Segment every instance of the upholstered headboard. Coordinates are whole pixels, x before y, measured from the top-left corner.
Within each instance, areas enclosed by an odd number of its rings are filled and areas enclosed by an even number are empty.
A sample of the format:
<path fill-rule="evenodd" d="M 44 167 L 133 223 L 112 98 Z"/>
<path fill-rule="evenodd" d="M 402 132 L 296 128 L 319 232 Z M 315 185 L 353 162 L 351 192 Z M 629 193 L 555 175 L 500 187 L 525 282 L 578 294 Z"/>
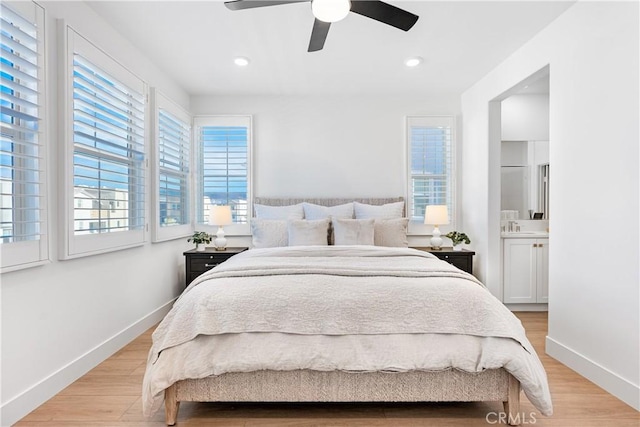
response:
<path fill-rule="evenodd" d="M 333 206 L 348 203 L 355 201 L 361 203 L 373 205 L 381 205 L 395 202 L 404 201 L 404 197 L 384 198 L 282 198 L 260 197 L 254 197 L 254 204 L 259 204 L 271 206 L 286 206 L 304 202 L 311 203 L 323 206 Z M 403 211 L 406 212 L 406 205 Z"/>

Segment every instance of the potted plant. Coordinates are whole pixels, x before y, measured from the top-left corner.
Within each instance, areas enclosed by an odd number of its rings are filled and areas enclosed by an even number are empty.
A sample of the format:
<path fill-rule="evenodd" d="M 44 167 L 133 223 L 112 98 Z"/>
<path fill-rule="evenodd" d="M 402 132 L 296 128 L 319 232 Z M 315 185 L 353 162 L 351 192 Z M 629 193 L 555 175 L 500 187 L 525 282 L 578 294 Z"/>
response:
<path fill-rule="evenodd" d="M 202 244 L 207 244 L 211 242 L 211 235 L 203 231 L 195 231 L 191 237 L 187 239 L 188 242 L 192 242 L 196 244 L 196 251 L 204 251 L 206 247 Z"/>
<path fill-rule="evenodd" d="M 444 235 L 448 238 L 452 240 L 453 250 L 458 251 L 462 250 L 462 243 L 468 244 L 471 242 L 469 238 L 465 233 L 456 231 L 452 231 Z"/>

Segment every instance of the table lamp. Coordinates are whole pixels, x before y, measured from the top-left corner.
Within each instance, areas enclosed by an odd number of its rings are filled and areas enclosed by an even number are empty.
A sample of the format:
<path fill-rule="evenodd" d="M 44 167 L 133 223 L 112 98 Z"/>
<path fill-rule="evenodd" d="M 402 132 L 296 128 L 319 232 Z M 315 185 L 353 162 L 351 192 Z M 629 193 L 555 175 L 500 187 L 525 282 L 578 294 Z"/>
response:
<path fill-rule="evenodd" d="M 216 205 L 211 207 L 209 213 L 209 223 L 213 225 L 217 225 L 218 229 L 214 241 L 215 249 L 221 251 L 226 250 L 227 239 L 224 236 L 223 226 L 232 224 L 232 215 L 230 206 L 220 206 Z"/>
<path fill-rule="evenodd" d="M 441 249 L 442 243 L 441 233 L 438 226 L 449 224 L 448 210 L 446 205 L 428 205 L 425 210 L 425 218 L 424 223 L 428 225 L 434 225 L 434 227 L 431 240 L 430 239 L 431 248 L 437 250 Z"/>

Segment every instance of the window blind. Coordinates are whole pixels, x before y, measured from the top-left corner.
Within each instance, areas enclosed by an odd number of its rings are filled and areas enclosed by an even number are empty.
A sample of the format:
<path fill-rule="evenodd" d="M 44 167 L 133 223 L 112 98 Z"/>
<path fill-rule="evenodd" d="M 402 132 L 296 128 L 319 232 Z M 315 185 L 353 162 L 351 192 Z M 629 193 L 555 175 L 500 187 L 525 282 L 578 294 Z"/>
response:
<path fill-rule="evenodd" d="M 235 122 L 244 120 L 246 124 L 238 123 L 228 124 L 224 122 L 225 117 L 219 117 L 215 124 L 198 126 L 198 136 L 200 152 L 201 198 L 202 202 L 198 220 L 201 224 L 207 217 L 210 206 L 215 205 L 230 205 L 234 223 L 247 223 L 248 219 L 249 153 L 250 118 L 229 118 Z"/>
<path fill-rule="evenodd" d="M 423 220 L 426 206 L 431 205 L 447 205 L 451 224 L 455 215 L 453 197 L 453 149 L 452 144 L 453 118 L 425 117 L 413 117 L 408 120 L 408 130 L 410 146 L 410 195 L 411 203 L 410 212 L 412 219 Z"/>
<path fill-rule="evenodd" d="M 20 5 L 35 13 L 20 14 L 5 4 L 0 4 L 1 17 L 0 46 L 0 131 L 0 213 L 1 229 L 0 243 L 13 245 L 11 251 L 14 255 L 21 251 L 20 259 L 3 254 L 2 268 L 46 259 L 46 249 L 41 246 L 46 233 L 44 202 L 44 163 L 41 136 L 41 112 L 44 99 L 41 73 L 42 41 L 40 37 L 37 15 L 43 11 L 31 2 Z M 21 244 L 27 242 L 36 242 L 30 248 Z M 27 250 L 19 250 L 18 245 Z"/>
<path fill-rule="evenodd" d="M 189 212 L 189 197 L 188 190 L 190 155 L 190 125 L 164 109 L 158 109 L 158 142 L 159 192 L 158 196 L 159 210 L 159 226 L 166 227 L 190 223 Z"/>
<path fill-rule="evenodd" d="M 73 54 L 73 140 L 74 234 L 79 235 L 144 229 L 145 166 L 144 123 L 144 95 L 138 91 L 130 88 L 115 77 L 109 74 L 78 53 Z"/>

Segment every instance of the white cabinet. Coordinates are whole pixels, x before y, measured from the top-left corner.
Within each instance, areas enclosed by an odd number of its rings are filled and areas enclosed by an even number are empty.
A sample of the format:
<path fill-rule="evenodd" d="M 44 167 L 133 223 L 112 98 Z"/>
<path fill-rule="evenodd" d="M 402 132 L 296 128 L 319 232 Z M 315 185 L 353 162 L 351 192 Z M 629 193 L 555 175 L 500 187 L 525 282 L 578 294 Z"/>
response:
<path fill-rule="evenodd" d="M 548 261 L 549 257 L 548 246 L 548 238 L 505 238 L 503 242 L 503 303 L 548 303 Z"/>

